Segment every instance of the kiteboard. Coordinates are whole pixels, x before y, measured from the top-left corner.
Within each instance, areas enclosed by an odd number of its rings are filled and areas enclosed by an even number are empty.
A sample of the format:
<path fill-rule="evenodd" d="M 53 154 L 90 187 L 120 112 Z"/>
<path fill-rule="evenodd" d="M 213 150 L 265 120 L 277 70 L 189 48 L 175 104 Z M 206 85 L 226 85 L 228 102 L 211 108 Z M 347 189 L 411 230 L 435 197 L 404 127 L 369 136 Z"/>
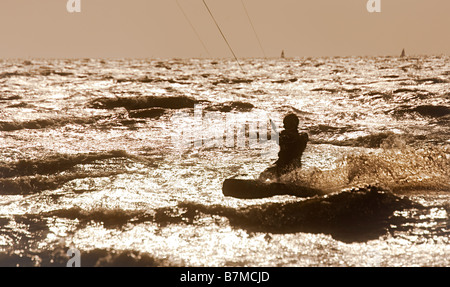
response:
<path fill-rule="evenodd" d="M 305 186 L 287 183 L 275 182 L 265 182 L 257 180 L 228 178 L 224 181 L 222 190 L 224 195 L 227 196 L 242 199 L 251 199 L 266 198 L 281 195 L 287 195 L 299 197 L 309 197 L 326 194 L 321 190 Z"/>

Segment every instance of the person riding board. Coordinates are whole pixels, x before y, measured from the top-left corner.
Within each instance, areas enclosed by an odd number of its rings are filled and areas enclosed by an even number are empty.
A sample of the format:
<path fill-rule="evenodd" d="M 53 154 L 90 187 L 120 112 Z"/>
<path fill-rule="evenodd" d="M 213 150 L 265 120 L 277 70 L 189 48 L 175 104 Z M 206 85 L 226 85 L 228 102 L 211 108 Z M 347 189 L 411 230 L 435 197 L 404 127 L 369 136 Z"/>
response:
<path fill-rule="evenodd" d="M 283 121 L 284 130 L 280 132 L 279 139 L 279 143 L 280 149 L 278 155 L 278 159 L 273 166 L 267 169 L 261 174 L 260 179 L 265 180 L 269 179 L 274 176 L 279 180 L 280 176 L 296 168 L 301 167 L 301 158 L 308 142 L 309 138 L 307 133 L 298 133 L 299 118 L 293 113 L 286 115 Z"/>

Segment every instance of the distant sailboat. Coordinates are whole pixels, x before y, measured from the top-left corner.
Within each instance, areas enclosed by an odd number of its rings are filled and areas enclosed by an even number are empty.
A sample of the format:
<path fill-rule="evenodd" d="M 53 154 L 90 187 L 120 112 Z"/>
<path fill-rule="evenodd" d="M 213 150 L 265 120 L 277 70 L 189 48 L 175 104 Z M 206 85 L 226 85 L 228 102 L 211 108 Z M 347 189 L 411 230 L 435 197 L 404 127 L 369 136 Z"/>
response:
<path fill-rule="evenodd" d="M 405 49 L 403 49 L 400 57 L 402 58 L 406 56 Z"/>
<path fill-rule="evenodd" d="M 283 49 L 281 53 L 281 58 L 284 59 L 285 57 L 285 53 Z"/>

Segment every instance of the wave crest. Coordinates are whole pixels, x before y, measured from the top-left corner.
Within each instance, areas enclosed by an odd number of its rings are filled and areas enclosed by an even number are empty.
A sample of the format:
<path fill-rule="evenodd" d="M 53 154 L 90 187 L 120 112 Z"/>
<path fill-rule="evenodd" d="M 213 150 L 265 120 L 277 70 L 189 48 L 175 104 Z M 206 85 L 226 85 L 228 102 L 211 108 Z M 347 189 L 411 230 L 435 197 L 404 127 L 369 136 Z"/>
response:
<path fill-rule="evenodd" d="M 425 190 L 450 191 L 450 152 L 442 147 L 433 147 L 414 148 L 406 144 L 398 138 L 393 137 L 389 140 L 383 141 L 379 148 L 368 151 L 366 150 L 349 154 L 338 160 L 335 165 L 335 168 L 328 170 L 320 170 L 316 168 L 302 169 L 298 169 L 282 177 L 283 180 L 294 182 L 299 184 L 327 190 L 336 191 L 342 188 L 347 188 L 355 186 L 361 186 L 373 184 L 383 186 L 395 192 L 411 190 Z"/>

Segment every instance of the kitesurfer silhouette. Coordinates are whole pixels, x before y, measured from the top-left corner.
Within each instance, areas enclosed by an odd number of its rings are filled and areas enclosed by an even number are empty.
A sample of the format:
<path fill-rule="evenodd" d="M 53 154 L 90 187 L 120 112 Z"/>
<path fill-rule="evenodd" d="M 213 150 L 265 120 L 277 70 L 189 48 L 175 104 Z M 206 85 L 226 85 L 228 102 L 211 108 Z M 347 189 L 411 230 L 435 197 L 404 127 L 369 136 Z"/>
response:
<path fill-rule="evenodd" d="M 301 158 L 308 142 L 309 138 L 307 133 L 299 133 L 298 130 L 299 120 L 297 116 L 291 113 L 285 116 L 284 121 L 283 119 L 284 130 L 280 132 L 279 139 L 279 143 L 280 149 L 278 155 L 278 159 L 273 166 L 268 168 L 260 175 L 260 179 L 265 181 L 274 177 L 278 180 L 280 176 L 296 168 L 301 167 Z"/>

